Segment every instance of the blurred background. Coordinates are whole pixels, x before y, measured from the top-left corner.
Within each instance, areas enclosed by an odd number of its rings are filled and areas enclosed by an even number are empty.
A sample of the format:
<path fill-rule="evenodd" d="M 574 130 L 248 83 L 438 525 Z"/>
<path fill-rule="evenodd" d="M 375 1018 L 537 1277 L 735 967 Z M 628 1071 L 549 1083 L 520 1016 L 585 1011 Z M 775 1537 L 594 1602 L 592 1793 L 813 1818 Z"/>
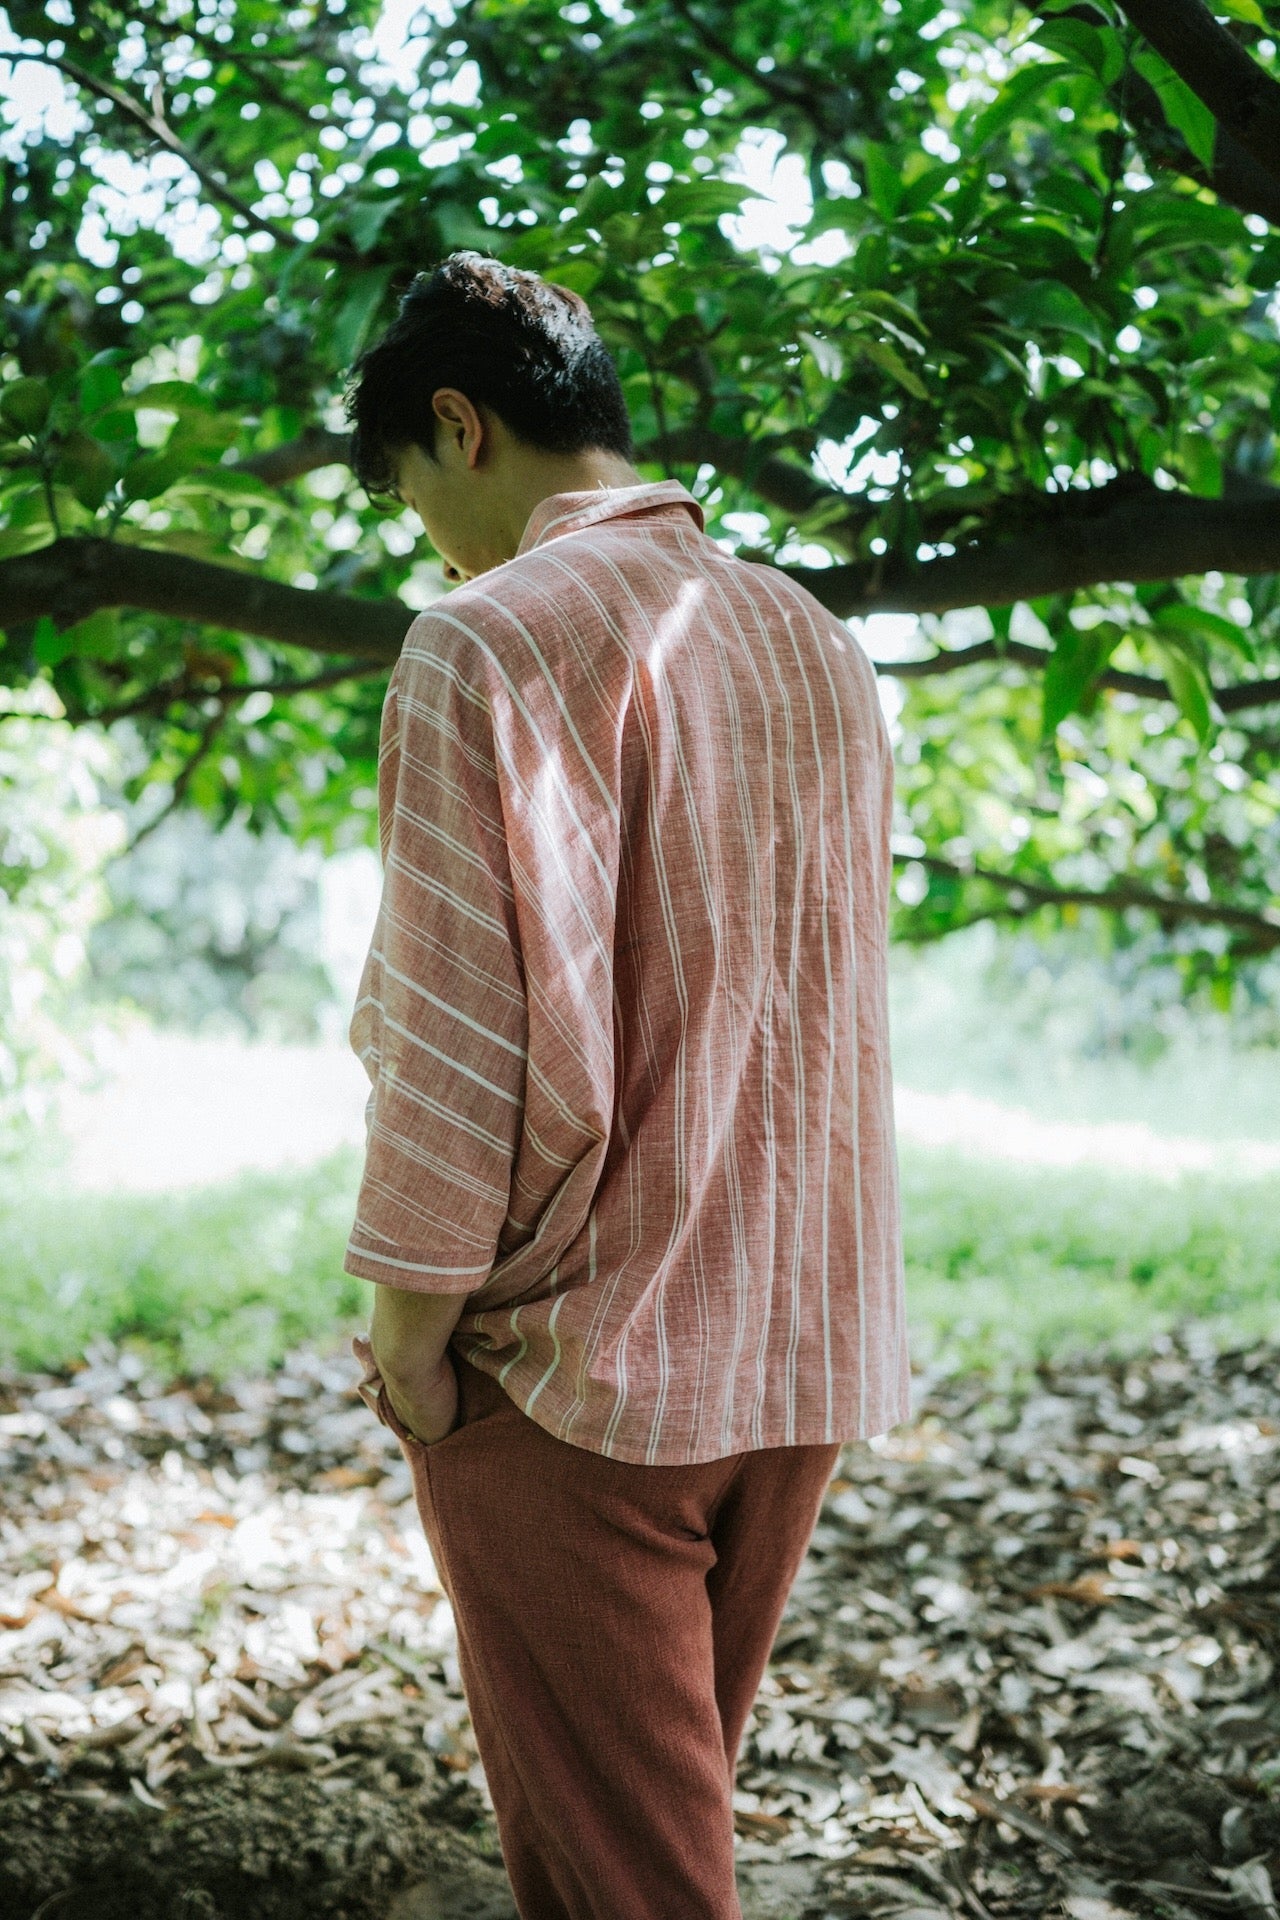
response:
<path fill-rule="evenodd" d="M 339 1270 L 359 1174 L 366 1081 L 345 1034 L 377 906 L 381 865 L 368 845 L 336 851 L 179 812 L 125 853 L 131 823 L 118 744 L 20 711 L 0 720 L 0 761 L 9 797 L 7 863 L 26 883 L 0 900 L 0 966 L 13 1015 L 3 1050 L 0 1300 L 8 1354 L 28 1367 L 64 1364 L 102 1333 L 184 1373 L 267 1367 L 302 1338 L 337 1339 L 367 1311 L 367 1288 Z M 982 923 L 932 944 L 893 949 L 893 1028 L 910 1304 L 917 1360 L 1016 1371 L 1098 1339 L 1138 1349 L 1163 1329 L 1193 1318 L 1211 1339 L 1250 1339 L 1280 1326 L 1280 1063 L 1272 999 L 1227 1012 L 1186 1000 L 1175 966 L 1083 928 L 1027 931 Z"/>
<path fill-rule="evenodd" d="M 445 589 L 414 515 L 367 498 L 350 471 L 343 381 L 418 269 L 470 247 L 579 291 L 618 365 L 644 478 L 680 480 L 724 550 L 788 569 L 867 647 L 895 748 L 892 1018 L 914 1394 L 909 1420 L 846 1451 L 779 1635 L 733 1809 L 742 1859 L 845 1863 L 838 1910 L 1127 1920 L 1132 1911 L 1278 1914 L 1276 1347 L 1280 1296 L 1280 0 L 172 0 L 12 0 L 0 10 L 0 1463 L 7 1495 L 0 1569 L 0 1908 L 34 1914 L 384 1915 L 395 1877 L 470 1833 L 500 1876 L 451 1628 L 399 1446 L 356 1398 L 349 1335 L 368 1321 L 370 1287 L 341 1272 L 361 1165 L 366 1081 L 345 1037 L 377 908 L 376 755 L 387 678 L 411 616 Z"/>
<path fill-rule="evenodd" d="M 1233 512 L 1277 495 L 1278 186 L 1221 141 L 1193 83 L 1134 31 L 1122 6 L 1011 9 L 988 0 L 833 0 L 831 5 L 430 0 L 141 0 L 135 14 L 57 0 L 0 13 L 0 626 L 0 1359 L 60 1367 L 104 1335 L 182 1371 L 268 1366 L 302 1338 L 337 1339 L 367 1311 L 367 1289 L 339 1271 L 360 1163 L 365 1082 L 344 1038 L 378 899 L 374 777 L 384 679 L 408 617 L 444 587 L 412 517 L 369 502 L 346 467 L 341 380 L 417 268 L 462 245 L 490 249 L 583 291 L 620 368 L 645 475 L 683 480 L 721 544 L 791 568 L 852 627 L 876 662 L 899 767 L 893 1009 L 910 1306 L 922 1360 L 1022 1368 L 1087 1341 L 1148 1343 L 1178 1321 L 1237 1342 L 1280 1330 L 1280 679 L 1280 594 L 1266 554 L 1241 575 Z M 1280 62 L 1266 10 L 1232 0 L 1225 30 L 1267 76 Z M 1121 556 L 1063 585 L 1056 556 L 1087 522 Z M 86 552 L 102 574 L 127 562 L 128 590 L 86 585 Z M 1006 556 L 1035 551 L 1013 585 Z"/>

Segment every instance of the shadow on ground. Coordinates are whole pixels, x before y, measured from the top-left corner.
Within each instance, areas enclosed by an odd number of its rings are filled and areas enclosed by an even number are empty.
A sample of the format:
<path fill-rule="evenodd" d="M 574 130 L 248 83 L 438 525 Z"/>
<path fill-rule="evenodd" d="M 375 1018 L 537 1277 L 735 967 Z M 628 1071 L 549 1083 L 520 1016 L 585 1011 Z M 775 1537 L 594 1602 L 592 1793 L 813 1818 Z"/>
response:
<path fill-rule="evenodd" d="M 917 1377 L 913 1418 L 883 1438 L 846 1447 L 784 1618 L 741 1754 L 734 1804 L 745 1920 L 1280 1920 L 1280 1424 L 1274 1347 L 1219 1352 L 1193 1327 L 1133 1359 L 1085 1354 L 1004 1392 L 980 1375 Z M 451 1619 L 423 1549 L 402 1460 L 353 1394 L 353 1367 L 313 1353 L 238 1388 L 151 1382 L 105 1351 L 68 1377 L 0 1376 L 0 1470 L 7 1494 L 0 1562 L 0 1915 L 26 1920 L 511 1920 L 512 1905 L 458 1677 Z"/>

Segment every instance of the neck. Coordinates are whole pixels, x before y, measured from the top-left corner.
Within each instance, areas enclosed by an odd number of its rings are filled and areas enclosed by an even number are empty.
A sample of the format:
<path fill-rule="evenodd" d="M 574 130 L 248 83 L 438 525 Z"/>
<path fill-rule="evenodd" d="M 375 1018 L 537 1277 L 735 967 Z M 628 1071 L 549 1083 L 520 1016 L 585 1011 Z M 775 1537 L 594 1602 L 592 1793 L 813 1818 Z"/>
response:
<path fill-rule="evenodd" d="M 579 454 L 559 456 L 535 453 L 513 459 L 504 492 L 503 519 L 511 556 L 515 554 L 533 511 L 545 499 L 556 494 L 625 488 L 642 484 L 642 476 L 622 456 L 603 450 L 589 450 Z"/>

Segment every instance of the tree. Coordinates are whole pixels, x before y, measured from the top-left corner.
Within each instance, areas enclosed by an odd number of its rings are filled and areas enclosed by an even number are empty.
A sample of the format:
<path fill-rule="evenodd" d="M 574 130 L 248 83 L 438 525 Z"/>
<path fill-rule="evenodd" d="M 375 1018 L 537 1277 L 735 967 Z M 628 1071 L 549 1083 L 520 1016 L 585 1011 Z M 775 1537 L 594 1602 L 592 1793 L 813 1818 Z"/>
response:
<path fill-rule="evenodd" d="M 570 0 L 435 0 L 416 15 L 355 0 L 310 0 L 284 11 L 261 0 L 52 0 L 11 7 L 16 79 L 58 75 L 66 100 L 13 143 L 0 243 L 8 270 L 0 663 L 9 681 L 48 676 L 71 719 L 133 726 L 158 797 L 339 839 L 368 830 L 381 691 L 409 615 L 443 587 L 405 522 L 368 504 L 344 466 L 340 376 L 414 271 L 455 246 L 477 246 L 581 289 L 619 359 L 648 475 L 675 474 L 701 497 L 714 534 L 798 577 L 840 616 L 922 615 L 915 657 L 882 663 L 900 685 L 900 932 L 926 939 L 973 920 L 1102 910 L 1119 938 L 1150 939 L 1218 994 L 1280 944 L 1280 506 L 1275 453 L 1280 164 L 1272 0 L 1093 0 L 1032 11 L 987 0 Z M 802 206 L 790 229 L 751 244 L 769 171 Z"/>

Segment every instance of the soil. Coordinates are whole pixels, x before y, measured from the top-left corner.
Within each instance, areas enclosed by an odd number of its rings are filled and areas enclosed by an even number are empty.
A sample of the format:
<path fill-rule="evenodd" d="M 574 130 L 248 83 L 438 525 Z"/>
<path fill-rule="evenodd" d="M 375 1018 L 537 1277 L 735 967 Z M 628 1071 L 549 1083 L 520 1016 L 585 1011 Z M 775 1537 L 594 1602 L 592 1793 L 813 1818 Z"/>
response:
<path fill-rule="evenodd" d="M 913 1418 L 884 1438 L 846 1448 L 782 1625 L 741 1758 L 735 1804 L 744 1913 L 751 1920 L 893 1915 L 896 1920 L 1107 1920 L 1280 1919 L 1280 1691 L 1280 1415 L 1274 1347 L 1219 1353 L 1191 1327 L 1133 1360 L 1085 1354 L 1010 1388 L 976 1375 L 918 1377 Z M 512 1920 L 514 1911 L 458 1679 L 451 1619 L 420 1536 L 399 1451 L 354 1396 L 355 1367 L 329 1354 L 299 1353 L 267 1381 L 160 1383 L 127 1355 L 101 1347 L 68 1376 L 0 1376 L 0 1461 L 7 1497 L 0 1537 L 0 1918 L 30 1920 Z"/>

